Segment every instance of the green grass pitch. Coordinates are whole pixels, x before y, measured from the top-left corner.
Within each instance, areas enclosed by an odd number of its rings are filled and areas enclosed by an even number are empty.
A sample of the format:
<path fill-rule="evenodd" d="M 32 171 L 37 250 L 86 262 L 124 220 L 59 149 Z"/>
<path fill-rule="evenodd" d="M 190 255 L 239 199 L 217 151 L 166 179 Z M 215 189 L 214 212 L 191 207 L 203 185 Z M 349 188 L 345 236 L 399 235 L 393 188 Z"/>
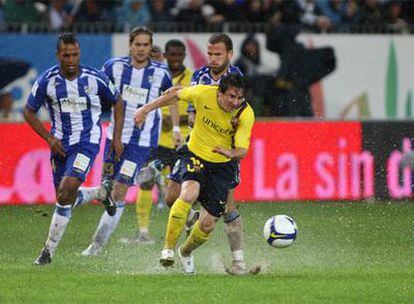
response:
<path fill-rule="evenodd" d="M 262 203 L 242 204 L 239 209 L 244 218 L 245 228 L 245 255 L 249 265 L 260 263 L 263 267 L 263 272 L 256 276 L 235 277 L 224 274 L 221 260 L 230 261 L 229 249 L 223 230 L 223 223 L 219 224 L 210 241 L 195 252 L 195 259 L 198 275 L 186 276 L 181 273 L 178 265 L 167 271 L 161 268 L 158 263 L 168 212 L 153 209 L 152 214 L 151 232 L 157 241 L 153 246 L 121 245 L 118 240 L 124 236 L 133 236 L 135 229 L 135 215 L 134 206 L 128 206 L 118 228 L 102 256 L 91 258 L 82 257 L 80 253 L 87 247 L 103 209 L 96 205 L 82 207 L 74 210 L 71 221 L 51 265 L 38 267 L 32 265 L 47 235 L 53 207 L 47 206 L 0 206 L 0 303 L 239 303 L 414 303 L 414 206 L 412 202 L 376 202 L 372 203 L 352 202 L 303 202 L 299 203 Z M 293 246 L 283 249 L 276 249 L 269 246 L 262 237 L 262 227 L 267 218 L 275 214 L 286 214 L 294 218 L 298 225 L 298 238 Z"/>

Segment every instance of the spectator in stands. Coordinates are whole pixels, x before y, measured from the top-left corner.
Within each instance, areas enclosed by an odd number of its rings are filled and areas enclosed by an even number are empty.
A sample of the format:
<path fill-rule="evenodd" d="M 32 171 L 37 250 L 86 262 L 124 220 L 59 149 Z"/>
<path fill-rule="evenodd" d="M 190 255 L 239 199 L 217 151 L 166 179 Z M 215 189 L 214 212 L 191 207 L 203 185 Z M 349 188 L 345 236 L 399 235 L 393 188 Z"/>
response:
<path fill-rule="evenodd" d="M 407 32 L 408 30 L 408 26 L 407 22 L 403 19 L 402 14 L 402 2 L 393 0 L 386 4 L 385 17 L 385 21 L 387 24 L 387 29 L 392 32 L 398 33 Z"/>
<path fill-rule="evenodd" d="M 263 12 L 265 16 L 265 20 L 269 23 L 274 25 L 280 23 L 289 23 L 287 24 L 295 23 L 299 23 L 299 14 L 300 12 L 298 4 L 294 1 L 272 0 L 264 2 Z"/>
<path fill-rule="evenodd" d="M 6 0 L 4 3 L 4 11 L 5 19 L 7 23 L 37 23 L 41 21 L 41 17 L 36 9 L 34 1 L 18 0 Z"/>
<path fill-rule="evenodd" d="M 329 18 L 323 15 L 321 9 L 318 4 L 315 0 L 295 0 L 299 8 L 300 14 L 300 21 L 308 30 L 325 32 L 329 30 L 332 26 L 331 22 Z"/>
<path fill-rule="evenodd" d="M 337 26 L 345 23 L 349 25 L 355 21 L 357 17 L 357 3 L 353 0 L 328 0 L 330 1 L 322 0 L 318 0 L 318 4 L 321 9 L 322 14 L 327 17 L 328 17 L 332 25 L 333 26 Z"/>
<path fill-rule="evenodd" d="M 208 22 L 209 18 L 214 14 L 214 8 L 209 5 L 205 5 L 203 0 L 186 0 L 181 3 L 176 4 L 181 6 L 175 19 L 176 22 L 183 23 L 188 23 L 194 26 L 205 26 Z"/>
<path fill-rule="evenodd" d="M 66 0 L 52 0 L 50 5 L 49 16 L 49 23 L 52 30 L 58 31 L 62 30 L 71 26 L 73 22 L 73 16 L 71 13 L 71 8 L 67 2 Z"/>
<path fill-rule="evenodd" d="M 383 9 L 379 0 L 364 0 L 360 5 L 360 14 L 359 18 L 358 23 L 363 26 L 362 31 L 367 32 L 379 32 L 384 29 L 385 23 L 383 17 Z"/>
<path fill-rule="evenodd" d="M 263 115 L 263 106 L 267 101 L 271 99 L 273 81 L 274 77 L 275 71 L 268 68 L 261 63 L 261 51 L 259 42 L 254 35 L 249 34 L 242 43 L 240 50 L 240 55 L 234 63 L 246 77 L 249 81 L 249 87 L 247 92 L 248 100 L 254 101 L 254 104 L 251 104 L 254 109 L 256 114 Z"/>
<path fill-rule="evenodd" d="M 151 20 L 151 15 L 146 0 L 124 0 L 123 4 L 119 13 L 117 22 L 122 25 L 126 24 L 132 27 L 137 26 L 144 26 L 148 24 Z"/>
<path fill-rule="evenodd" d="M 264 13 L 262 10 L 262 2 L 259 0 L 247 0 L 245 3 L 245 11 L 244 13 L 247 21 L 252 23 L 256 23 L 263 22 L 263 17 Z"/>
<path fill-rule="evenodd" d="M 210 19 L 210 23 L 217 24 L 225 22 L 240 22 L 246 19 L 243 12 L 243 7 L 241 1 L 233 0 L 223 0 L 219 1 L 215 0 L 211 0 L 206 2 L 207 4 L 211 5 L 214 9 L 214 13 Z"/>
<path fill-rule="evenodd" d="M 170 14 L 169 9 L 166 5 L 166 1 L 164 0 L 152 0 L 150 5 L 150 9 L 152 18 L 152 22 L 156 23 L 165 22 L 169 22 L 173 21 L 173 16 Z"/>
<path fill-rule="evenodd" d="M 259 73 L 258 69 L 260 64 L 260 48 L 259 44 L 254 35 L 248 35 L 242 43 L 240 51 L 240 57 L 235 61 L 234 65 L 238 67 L 244 75 L 250 77 Z"/>
<path fill-rule="evenodd" d="M 84 0 L 81 5 L 76 15 L 76 22 L 95 22 L 104 21 L 102 18 L 100 4 L 95 0 Z"/>

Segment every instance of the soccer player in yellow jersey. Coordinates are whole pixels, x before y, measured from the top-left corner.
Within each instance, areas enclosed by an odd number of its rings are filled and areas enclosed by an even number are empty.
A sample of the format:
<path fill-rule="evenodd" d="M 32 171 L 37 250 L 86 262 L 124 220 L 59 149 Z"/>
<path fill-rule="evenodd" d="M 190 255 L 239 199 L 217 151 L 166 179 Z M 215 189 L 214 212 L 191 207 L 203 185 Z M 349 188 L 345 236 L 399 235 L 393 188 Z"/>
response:
<path fill-rule="evenodd" d="M 189 274 L 195 273 L 194 261 L 192 251 L 208 240 L 218 220 L 224 212 L 226 208 L 227 193 L 232 186 L 236 177 L 236 163 L 230 160 L 241 159 L 245 157 L 249 148 L 251 132 L 254 121 L 254 114 L 252 108 L 244 101 L 245 91 L 245 86 L 242 76 L 230 74 L 223 77 L 219 86 L 198 85 L 182 89 L 175 87 L 169 90 L 162 96 L 138 109 L 135 113 L 135 123 L 141 126 L 147 114 L 154 109 L 171 104 L 179 99 L 192 102 L 196 109 L 197 113 L 188 144 L 188 150 L 182 152 L 180 165 L 182 177 L 181 192 L 170 211 L 164 246 L 161 255 L 160 263 L 166 267 L 174 264 L 174 250 L 179 237 L 183 231 L 188 213 L 191 207 L 197 200 L 201 203 L 202 207 L 199 221 L 195 224 L 190 234 L 183 245 L 178 248 L 178 254 L 184 273 Z"/>
<path fill-rule="evenodd" d="M 178 103 L 180 119 L 180 127 L 174 127 L 171 119 L 169 107 L 162 107 L 162 114 L 163 116 L 162 129 L 159 140 L 159 144 L 155 154 L 152 158 L 156 158 L 148 167 L 142 169 L 138 178 L 140 189 L 136 203 L 136 208 L 138 232 L 138 236 L 134 241 L 140 244 L 151 244 L 153 241 L 149 234 L 150 213 L 152 205 L 152 199 L 151 190 L 155 182 L 160 189 L 159 194 L 162 199 L 164 192 L 165 177 L 172 169 L 178 157 L 176 149 L 178 144 L 173 141 L 173 130 L 180 133 L 185 138 L 189 133 L 187 107 L 185 102 Z M 173 76 L 173 85 L 189 86 L 191 81 L 192 71 L 183 65 L 186 50 L 185 45 L 181 40 L 172 39 L 166 43 L 164 57 Z M 159 171 L 162 170 L 161 175 Z"/>

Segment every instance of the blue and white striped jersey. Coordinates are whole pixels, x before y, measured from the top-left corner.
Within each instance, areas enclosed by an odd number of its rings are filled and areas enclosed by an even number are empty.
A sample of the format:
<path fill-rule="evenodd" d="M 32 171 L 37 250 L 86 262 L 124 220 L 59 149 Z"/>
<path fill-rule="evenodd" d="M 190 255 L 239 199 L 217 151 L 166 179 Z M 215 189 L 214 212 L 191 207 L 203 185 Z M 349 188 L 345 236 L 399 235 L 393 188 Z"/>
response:
<path fill-rule="evenodd" d="M 196 85 L 200 84 L 209 85 L 219 85 L 220 81 L 221 81 L 222 77 L 228 74 L 237 74 L 243 76 L 243 74 L 238 67 L 230 65 L 225 74 L 218 79 L 214 81 L 210 72 L 210 67 L 206 66 L 204 66 L 197 70 L 193 73 L 190 85 Z M 187 112 L 195 112 L 195 110 L 194 106 L 190 103 L 188 105 Z"/>
<path fill-rule="evenodd" d="M 105 74 L 96 69 L 81 65 L 80 68 L 81 74 L 73 80 L 65 79 L 60 72 L 60 67 L 56 65 L 42 73 L 35 82 L 27 101 L 27 106 L 36 112 L 44 104 L 48 109 L 50 114 L 52 125 L 51 133 L 62 142 L 64 148 L 80 143 L 88 143 L 99 144 L 101 137 L 101 103 L 105 102 L 113 104 L 118 99 L 119 95 L 114 86 Z"/>
<path fill-rule="evenodd" d="M 239 68 L 235 66 L 230 65 L 225 74 L 218 79 L 216 80 L 213 79 L 210 71 L 210 67 L 206 66 L 204 66 L 194 72 L 191 81 L 191 85 L 203 84 L 206 85 L 219 85 L 220 81 L 222 77 L 228 74 L 237 74 L 243 76 L 243 75 Z"/>
<path fill-rule="evenodd" d="M 160 108 L 148 114 L 144 125 L 142 129 L 135 126 L 133 115 L 136 109 L 160 96 L 161 93 L 172 86 L 172 79 L 169 71 L 166 65 L 151 60 L 146 67 L 138 69 L 131 65 L 131 59 L 128 55 L 127 57 L 113 58 L 107 61 L 103 66 L 103 70 L 121 94 L 125 105 L 125 117 L 122 135 L 122 143 L 127 144 L 135 144 L 144 147 L 156 147 L 158 144 L 158 140 L 161 128 L 162 117 Z M 112 140 L 113 123 L 114 119 L 112 114 L 110 125 L 108 131 L 108 138 Z"/>

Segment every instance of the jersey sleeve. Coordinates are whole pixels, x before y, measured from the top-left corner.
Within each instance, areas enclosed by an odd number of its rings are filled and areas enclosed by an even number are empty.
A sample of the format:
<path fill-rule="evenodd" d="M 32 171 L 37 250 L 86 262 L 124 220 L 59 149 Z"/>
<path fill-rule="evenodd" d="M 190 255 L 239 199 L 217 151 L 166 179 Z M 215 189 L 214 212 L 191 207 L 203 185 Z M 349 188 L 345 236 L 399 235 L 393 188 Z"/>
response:
<path fill-rule="evenodd" d="M 248 149 L 250 144 L 250 140 L 252 128 L 255 120 L 254 113 L 251 107 L 249 105 L 242 114 L 240 118 L 239 124 L 234 138 L 234 143 L 235 147 L 240 148 Z"/>
<path fill-rule="evenodd" d="M 106 75 L 107 74 L 100 73 L 101 78 L 100 76 L 98 83 L 98 93 L 101 98 L 106 102 L 110 103 L 111 104 L 115 104 L 120 95 L 119 94 L 114 85 L 109 79 Z"/>
<path fill-rule="evenodd" d="M 192 86 L 184 88 L 179 92 L 179 99 L 190 103 L 194 104 L 194 107 L 197 108 L 197 100 L 196 95 L 197 97 L 198 86 Z"/>
<path fill-rule="evenodd" d="M 101 69 L 101 72 L 107 76 L 112 82 L 113 80 L 113 64 L 111 64 L 111 61 L 106 61 L 108 62 L 105 62 Z"/>
<path fill-rule="evenodd" d="M 35 81 L 35 82 L 29 95 L 26 106 L 35 112 L 37 112 L 40 108 L 45 102 L 47 98 L 47 92 L 46 94 L 47 88 L 46 90 L 47 83 L 39 78 Z"/>

